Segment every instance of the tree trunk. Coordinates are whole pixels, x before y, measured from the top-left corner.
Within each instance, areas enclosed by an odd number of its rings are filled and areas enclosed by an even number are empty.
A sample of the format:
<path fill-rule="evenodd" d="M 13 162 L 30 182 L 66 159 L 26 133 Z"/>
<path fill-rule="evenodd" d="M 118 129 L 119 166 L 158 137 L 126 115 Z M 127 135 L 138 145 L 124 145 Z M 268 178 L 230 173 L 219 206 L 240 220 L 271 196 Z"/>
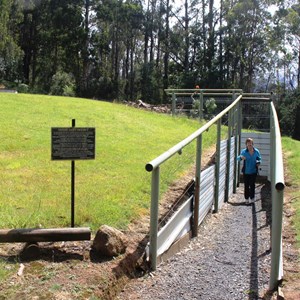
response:
<path fill-rule="evenodd" d="M 188 0 L 185 0 L 185 19 L 184 23 L 185 39 L 185 47 L 184 64 L 184 70 L 185 74 L 187 74 L 189 70 L 189 43 L 190 45 L 189 38 L 189 23 L 188 6 Z"/>
<path fill-rule="evenodd" d="M 89 26 L 90 20 L 89 22 L 90 4 L 90 0 L 85 0 L 85 5 L 84 24 L 84 30 L 85 34 L 84 47 L 82 50 L 82 56 L 83 54 L 82 61 L 82 74 L 81 87 L 83 91 L 86 91 L 88 87 L 88 80 L 89 60 L 88 56 L 89 42 Z"/>
<path fill-rule="evenodd" d="M 214 0 L 209 0 L 209 5 L 208 24 L 208 44 L 207 59 L 208 79 L 208 83 L 212 88 L 215 81 L 215 80 L 213 77 L 212 63 L 213 61 L 215 49 L 214 51 L 214 30 L 213 19 L 214 17 L 213 12 L 213 8 Z"/>
<path fill-rule="evenodd" d="M 221 30 L 219 30 L 219 83 L 221 88 L 223 88 L 224 84 L 223 65 L 223 40 L 222 36 L 223 34 L 222 29 L 223 23 L 223 0 L 220 0 L 220 28 Z"/>
<path fill-rule="evenodd" d="M 167 89 L 169 84 L 169 53 L 170 49 L 169 32 L 169 21 L 170 11 L 169 0 L 167 0 L 166 3 L 166 15 L 165 36 L 165 44 L 164 63 L 164 72 L 163 83 L 164 89 Z M 165 97 L 165 101 L 168 96 L 164 93 Z"/>

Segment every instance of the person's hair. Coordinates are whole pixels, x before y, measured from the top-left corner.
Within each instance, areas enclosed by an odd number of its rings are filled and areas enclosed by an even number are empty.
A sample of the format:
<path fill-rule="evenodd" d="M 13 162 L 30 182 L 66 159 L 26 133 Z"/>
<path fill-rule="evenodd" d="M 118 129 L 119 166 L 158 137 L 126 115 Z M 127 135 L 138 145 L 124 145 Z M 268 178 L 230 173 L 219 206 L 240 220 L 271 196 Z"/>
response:
<path fill-rule="evenodd" d="M 253 145 L 254 143 L 252 138 L 247 138 L 245 142 L 246 146 L 248 142 L 251 142 Z"/>

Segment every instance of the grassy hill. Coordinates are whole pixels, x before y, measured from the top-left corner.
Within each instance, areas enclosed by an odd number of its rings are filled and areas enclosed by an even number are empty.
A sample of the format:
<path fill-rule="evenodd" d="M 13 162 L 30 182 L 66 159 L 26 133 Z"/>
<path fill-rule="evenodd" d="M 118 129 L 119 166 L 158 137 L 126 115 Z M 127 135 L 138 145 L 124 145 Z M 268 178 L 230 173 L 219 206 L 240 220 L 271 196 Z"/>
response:
<path fill-rule="evenodd" d="M 145 164 L 177 143 L 200 127 L 199 122 L 182 117 L 175 117 L 139 110 L 125 105 L 84 99 L 22 94 L 0 94 L 0 228 L 15 228 L 40 226 L 45 227 L 70 226 L 70 185 L 71 161 L 51 161 L 51 127 L 71 127 L 71 120 L 76 119 L 76 127 L 96 127 L 96 160 L 76 162 L 75 226 L 90 226 L 96 230 L 102 223 L 124 229 L 131 220 L 149 212 L 150 200 L 150 186 L 151 174 L 145 171 Z M 195 145 L 191 144 L 181 156 L 174 156 L 162 170 L 161 190 L 164 191 L 171 181 L 182 173 L 194 159 Z M 208 138 L 203 140 L 204 147 L 216 140 L 211 133 Z"/>

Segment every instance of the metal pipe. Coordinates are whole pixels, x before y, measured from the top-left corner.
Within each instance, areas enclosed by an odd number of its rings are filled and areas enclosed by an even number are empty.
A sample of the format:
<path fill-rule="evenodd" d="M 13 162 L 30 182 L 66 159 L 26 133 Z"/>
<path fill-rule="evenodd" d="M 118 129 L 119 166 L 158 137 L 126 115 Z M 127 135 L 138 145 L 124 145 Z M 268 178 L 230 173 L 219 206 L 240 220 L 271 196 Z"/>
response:
<path fill-rule="evenodd" d="M 184 91 L 212 91 L 229 92 L 241 92 L 242 94 L 242 89 L 166 89 L 163 91 L 167 92 L 171 92 Z"/>
<path fill-rule="evenodd" d="M 228 202 L 229 196 L 230 178 L 230 163 L 231 145 L 232 126 L 232 111 L 231 109 L 228 113 L 228 127 L 227 140 L 226 167 L 226 177 L 225 196 L 225 202 Z"/>
<path fill-rule="evenodd" d="M 160 187 L 159 184 L 160 172 L 160 168 L 158 167 L 153 170 L 152 174 L 151 187 L 151 204 L 150 225 L 150 238 L 149 255 L 151 267 L 152 271 L 156 270 L 157 258 L 157 243 L 158 221 L 158 215 L 159 195 L 159 191 Z"/>
<path fill-rule="evenodd" d="M 240 101 L 238 104 L 238 138 L 237 151 L 239 155 L 241 151 L 241 140 L 242 122 L 242 106 Z M 239 186 L 240 180 L 240 164 L 238 164 L 237 177 L 237 186 Z"/>
<path fill-rule="evenodd" d="M 215 188 L 214 207 L 214 212 L 216 213 L 218 212 L 219 194 L 220 168 L 220 158 L 221 152 L 220 154 L 221 144 L 221 119 L 219 119 L 217 125 L 217 139 L 216 154 L 215 173 Z"/>
<path fill-rule="evenodd" d="M 271 172 L 272 176 L 271 180 L 272 186 L 271 185 L 272 195 L 272 211 L 271 246 L 272 251 L 271 256 L 271 271 L 269 285 L 269 290 L 274 290 L 278 285 L 278 281 L 282 279 L 283 274 L 282 257 L 282 230 L 283 208 L 284 173 L 282 153 L 281 137 L 278 120 L 274 104 L 271 102 L 271 141 L 272 145 L 271 150 L 271 168 L 272 168 Z"/>
<path fill-rule="evenodd" d="M 201 90 L 200 96 L 199 111 L 199 120 L 201 121 L 203 118 L 203 103 L 204 105 L 203 100 L 203 93 Z"/>
<path fill-rule="evenodd" d="M 71 162 L 71 227 L 74 227 L 75 225 L 75 162 L 73 159 Z M 72 128 L 75 128 L 76 124 L 76 120 L 74 119 L 72 119 Z"/>
<path fill-rule="evenodd" d="M 234 111 L 234 126 L 233 124 L 234 130 L 234 158 L 233 163 L 234 167 L 233 182 L 233 193 L 236 193 L 237 183 L 237 165 L 238 165 L 236 157 L 238 156 L 237 146 L 238 138 L 238 108 L 236 107 Z"/>
<path fill-rule="evenodd" d="M 174 91 L 172 94 L 172 115 L 173 117 L 176 113 L 176 97 Z"/>
<path fill-rule="evenodd" d="M 197 139 L 196 161 L 196 172 L 195 176 L 196 180 L 195 184 L 194 203 L 194 209 L 193 228 L 193 237 L 197 237 L 198 235 L 198 228 L 199 216 L 200 196 L 200 192 L 201 172 L 201 164 L 202 144 L 202 135 L 200 135 Z"/>
<path fill-rule="evenodd" d="M 203 95 L 208 96 L 227 96 L 227 97 L 231 96 L 231 93 L 224 93 L 208 92 L 204 92 L 203 90 L 193 90 L 193 93 L 192 91 L 190 92 L 176 92 L 176 95 L 183 96 L 189 96 L 193 95 L 195 91 L 197 91 L 199 93 L 203 93 Z M 168 92 L 167 95 L 173 95 L 174 92 Z"/>
<path fill-rule="evenodd" d="M 236 105 L 241 100 L 242 96 L 241 94 L 234 102 L 216 116 L 204 125 L 199 129 L 185 139 L 180 142 L 159 156 L 153 160 L 146 164 L 145 169 L 149 172 L 153 171 L 154 169 L 174 155 L 180 151 L 186 146 L 208 129 Z"/>

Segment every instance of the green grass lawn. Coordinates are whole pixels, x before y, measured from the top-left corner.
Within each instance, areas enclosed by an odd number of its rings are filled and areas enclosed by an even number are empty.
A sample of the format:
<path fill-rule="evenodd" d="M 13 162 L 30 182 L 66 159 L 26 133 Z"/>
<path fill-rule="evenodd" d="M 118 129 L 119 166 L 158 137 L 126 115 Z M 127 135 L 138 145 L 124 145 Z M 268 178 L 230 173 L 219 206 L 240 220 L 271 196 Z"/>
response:
<path fill-rule="evenodd" d="M 295 214 L 293 217 L 293 224 L 297 234 L 297 240 L 299 248 L 300 246 L 300 154 L 299 156 L 300 150 L 300 142 L 283 136 L 282 140 L 282 144 L 283 150 L 287 158 L 287 166 L 291 179 L 292 197 L 293 199 L 292 204 L 295 210 Z"/>
<path fill-rule="evenodd" d="M 199 122 L 185 117 L 175 117 L 140 110 L 120 104 L 74 98 L 21 94 L 0 94 L 0 228 L 48 227 L 70 226 L 70 185 L 71 161 L 51 161 L 51 127 L 71 127 L 71 120 L 76 119 L 76 127 L 96 127 L 96 159 L 87 161 L 76 161 L 75 226 L 89 226 L 95 231 L 102 223 L 123 229 L 134 219 L 141 215 L 149 213 L 151 176 L 145 169 L 145 164 L 188 136 L 200 127 Z M 195 151 L 195 143 L 191 143 L 183 152 L 183 156 L 176 155 L 162 167 L 161 192 L 165 191 L 170 182 L 180 175 L 194 161 Z M 203 141 L 204 147 L 215 142 L 214 127 Z"/>

